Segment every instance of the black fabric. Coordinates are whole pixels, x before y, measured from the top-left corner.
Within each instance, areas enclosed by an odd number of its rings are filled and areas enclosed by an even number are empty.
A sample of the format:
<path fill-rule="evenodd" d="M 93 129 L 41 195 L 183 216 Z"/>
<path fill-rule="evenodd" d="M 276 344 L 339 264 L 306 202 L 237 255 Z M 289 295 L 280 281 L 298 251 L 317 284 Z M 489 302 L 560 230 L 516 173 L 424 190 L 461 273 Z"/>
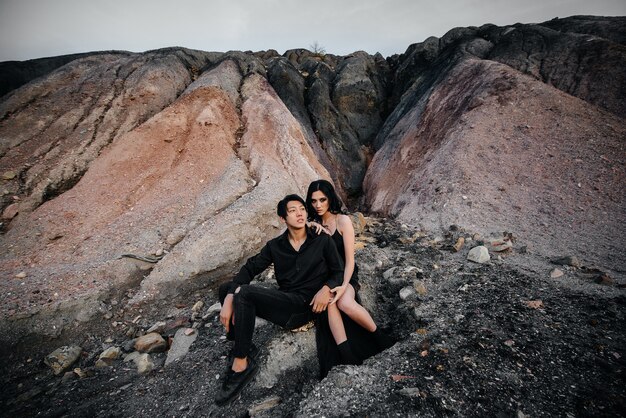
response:
<path fill-rule="evenodd" d="M 351 364 L 344 361 L 330 329 L 327 313 L 327 310 L 318 315 L 316 323 L 316 337 L 317 353 L 320 370 L 320 378 L 324 378 L 333 367 L 340 364 Z M 353 321 L 349 316 L 341 312 L 342 317 L 347 337 L 347 341 L 354 356 L 360 364 L 364 360 L 382 351 L 376 342 L 373 334 Z"/>
<path fill-rule="evenodd" d="M 336 247 L 338 252 L 345 265 L 345 248 L 343 240 L 343 236 L 342 236 L 337 229 L 331 237 Z M 357 291 L 361 288 L 358 282 L 358 266 L 355 261 L 353 273 L 349 283 L 354 287 L 355 291 Z"/>
<path fill-rule="evenodd" d="M 249 358 L 247 368 L 241 372 L 235 372 L 231 370 L 228 371 L 225 376 L 221 386 L 215 398 L 215 403 L 219 406 L 224 405 L 234 399 L 256 375 L 259 369 L 255 360 Z"/>
<path fill-rule="evenodd" d="M 230 284 L 229 293 L 233 293 L 238 286 L 250 283 L 255 276 L 263 271 L 273 263 L 279 289 L 284 292 L 299 294 L 310 301 L 325 283 L 331 288 L 341 285 L 343 278 L 344 264 L 333 240 L 326 234 L 318 235 L 307 228 L 307 238 L 298 251 L 293 248 L 288 239 L 288 231 L 268 242 L 257 255 L 249 258 Z"/>
<path fill-rule="evenodd" d="M 337 347 L 341 357 L 342 364 L 347 364 L 358 365 L 363 364 L 359 360 L 353 353 L 348 340 L 347 340 L 337 345 Z"/>
<path fill-rule="evenodd" d="M 234 294 L 233 304 L 234 308 L 235 323 L 230 323 L 230 330 L 227 334 L 227 339 L 235 341 L 232 353 L 234 357 L 243 358 L 249 355 L 252 345 L 252 337 L 254 329 L 256 316 L 260 317 L 287 329 L 295 329 L 314 319 L 314 315 L 309 305 L 310 301 L 302 296 L 294 293 L 288 293 L 275 289 L 271 289 L 253 285 L 240 285 L 240 290 Z M 219 291 L 220 302 L 223 304 L 231 283 L 227 283 L 220 286 Z"/>
<path fill-rule="evenodd" d="M 317 353 L 320 370 L 320 377 L 324 379 L 332 367 L 341 364 L 352 364 L 352 362 L 343 360 L 340 352 L 331 331 L 328 319 L 327 311 L 318 315 L 316 322 L 316 337 Z M 377 342 L 375 335 L 359 325 L 343 312 L 341 313 L 349 347 L 359 363 L 368 358 L 378 353 L 388 347 L 381 347 Z M 332 237 L 342 258 L 345 263 L 345 249 L 342 235 L 336 230 Z M 349 283 L 355 288 L 355 300 L 359 303 L 361 303 L 358 291 L 360 288 L 358 281 L 358 267 L 355 262 L 354 272 Z"/>

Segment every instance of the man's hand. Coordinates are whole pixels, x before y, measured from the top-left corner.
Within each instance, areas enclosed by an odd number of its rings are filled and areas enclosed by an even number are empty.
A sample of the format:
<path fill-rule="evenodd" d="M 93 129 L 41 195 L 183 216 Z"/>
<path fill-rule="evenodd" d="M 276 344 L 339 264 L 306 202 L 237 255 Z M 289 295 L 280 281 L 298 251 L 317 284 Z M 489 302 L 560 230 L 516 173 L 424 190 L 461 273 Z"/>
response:
<path fill-rule="evenodd" d="M 319 235 L 323 232 L 329 235 L 331 235 L 329 230 L 322 225 L 316 222 L 312 221 L 307 224 L 311 229 L 312 229 Z"/>
<path fill-rule="evenodd" d="M 342 296 L 345 292 L 347 288 L 347 285 L 341 285 L 343 286 L 338 286 L 330 290 L 334 295 L 334 296 L 329 304 L 333 304 L 337 302 Z"/>
<path fill-rule="evenodd" d="M 229 332 L 230 322 L 231 318 L 233 315 L 233 298 L 234 298 L 233 294 L 228 294 L 225 299 L 220 312 L 220 322 L 224 325 L 227 332 Z"/>
<path fill-rule="evenodd" d="M 314 313 L 319 313 L 325 310 L 330 302 L 331 298 L 330 288 L 325 284 L 316 294 L 310 304 Z"/>

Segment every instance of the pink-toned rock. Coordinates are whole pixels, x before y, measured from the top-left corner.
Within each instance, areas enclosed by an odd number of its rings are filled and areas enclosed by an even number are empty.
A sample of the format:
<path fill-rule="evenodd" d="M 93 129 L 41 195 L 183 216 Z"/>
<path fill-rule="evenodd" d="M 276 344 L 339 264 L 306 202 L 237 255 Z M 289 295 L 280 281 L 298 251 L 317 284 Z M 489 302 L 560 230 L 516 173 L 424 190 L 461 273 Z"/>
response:
<path fill-rule="evenodd" d="M 2 218 L 6 220 L 10 220 L 14 218 L 19 212 L 19 204 L 17 203 L 13 203 L 6 207 L 2 213 Z"/>
<path fill-rule="evenodd" d="M 167 342 L 160 334 L 156 333 L 150 333 L 143 336 L 137 338 L 134 345 L 135 350 L 144 353 L 153 353 L 162 352 L 167 350 Z"/>

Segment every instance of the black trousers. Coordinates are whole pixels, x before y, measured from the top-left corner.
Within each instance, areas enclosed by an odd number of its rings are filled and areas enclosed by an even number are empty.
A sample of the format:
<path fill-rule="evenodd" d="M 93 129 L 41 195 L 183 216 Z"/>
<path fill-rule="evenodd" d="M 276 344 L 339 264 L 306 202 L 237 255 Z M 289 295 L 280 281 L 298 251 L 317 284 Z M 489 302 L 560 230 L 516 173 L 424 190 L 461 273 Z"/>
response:
<path fill-rule="evenodd" d="M 234 325 L 231 318 L 230 330 L 226 338 L 234 341 L 233 356 L 240 358 L 247 357 L 252 341 L 256 316 L 260 317 L 284 328 L 295 329 L 314 319 L 312 308 L 304 296 L 291 293 L 286 293 L 276 289 L 270 289 L 254 285 L 241 285 L 234 295 Z M 219 287 L 219 298 L 222 305 L 227 295 L 230 283 L 225 283 Z"/>

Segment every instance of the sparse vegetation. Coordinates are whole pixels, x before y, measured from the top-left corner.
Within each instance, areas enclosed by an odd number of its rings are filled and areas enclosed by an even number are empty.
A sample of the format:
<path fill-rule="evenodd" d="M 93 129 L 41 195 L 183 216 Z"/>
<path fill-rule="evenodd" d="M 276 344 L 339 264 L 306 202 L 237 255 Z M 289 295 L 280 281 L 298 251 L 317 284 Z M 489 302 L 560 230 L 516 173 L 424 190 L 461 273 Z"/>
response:
<path fill-rule="evenodd" d="M 312 53 L 316 56 L 322 58 L 326 55 L 326 51 L 325 48 L 316 41 L 309 47 Z"/>

